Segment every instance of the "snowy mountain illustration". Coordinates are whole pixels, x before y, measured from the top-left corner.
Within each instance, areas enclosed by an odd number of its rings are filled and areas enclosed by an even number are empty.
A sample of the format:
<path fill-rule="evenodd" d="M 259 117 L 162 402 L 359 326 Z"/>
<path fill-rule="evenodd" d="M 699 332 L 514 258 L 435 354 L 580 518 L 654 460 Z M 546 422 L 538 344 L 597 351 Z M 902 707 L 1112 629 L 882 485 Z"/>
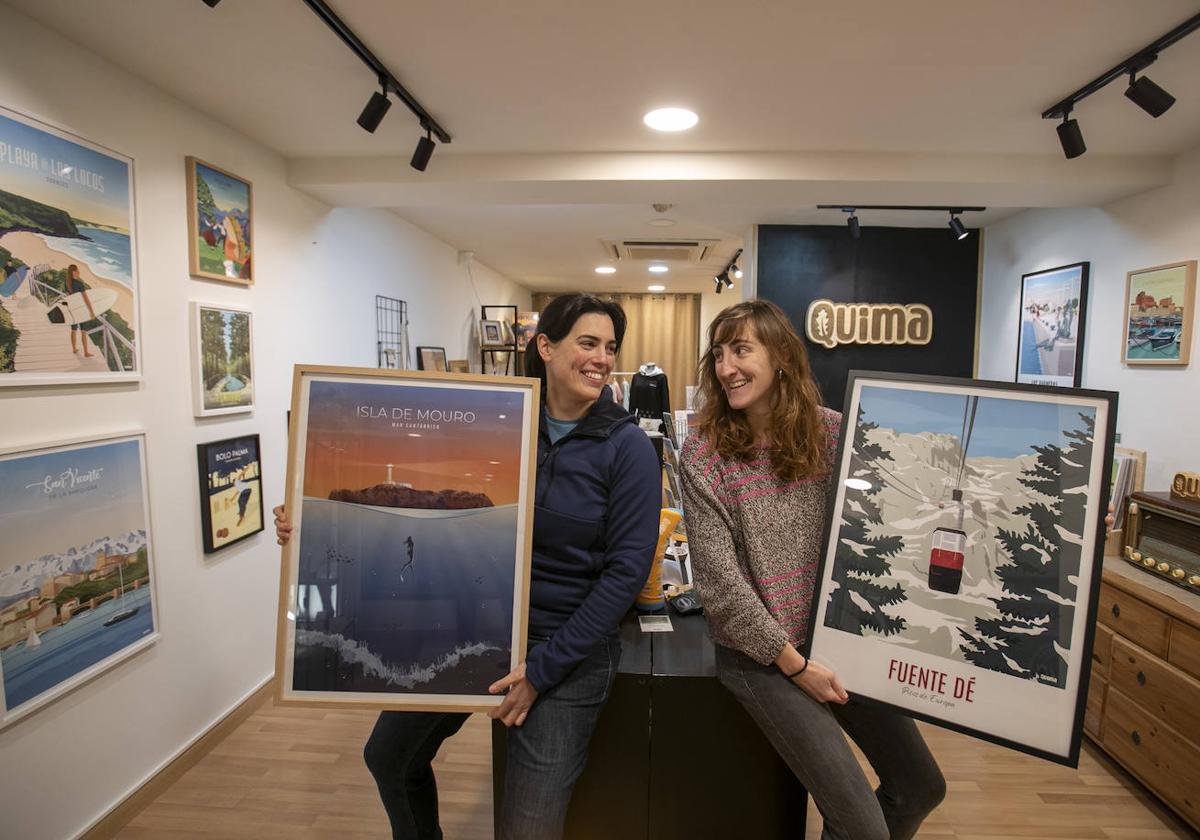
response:
<path fill-rule="evenodd" d="M 0 571 L 0 609 L 15 600 L 38 590 L 45 579 L 64 574 L 88 572 L 95 568 L 97 559 L 103 556 L 124 555 L 133 554 L 146 544 L 146 530 L 139 529 L 114 536 L 105 536 L 95 539 L 83 546 L 72 547 L 63 552 L 44 555 L 30 562 L 18 563 Z"/>

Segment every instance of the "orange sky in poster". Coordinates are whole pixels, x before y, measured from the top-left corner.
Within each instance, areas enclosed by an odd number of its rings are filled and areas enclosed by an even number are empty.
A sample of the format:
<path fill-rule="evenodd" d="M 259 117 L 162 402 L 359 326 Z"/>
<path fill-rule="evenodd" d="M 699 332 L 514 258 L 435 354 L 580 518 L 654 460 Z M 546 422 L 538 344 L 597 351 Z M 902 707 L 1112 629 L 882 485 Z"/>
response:
<path fill-rule="evenodd" d="M 486 494 L 496 505 L 516 503 L 519 492 L 523 394 L 519 391 L 499 392 L 458 385 L 446 387 L 397 380 L 388 383 L 311 381 L 303 495 L 325 499 L 335 489 L 361 490 L 386 482 L 390 463 L 393 481 L 410 484 L 414 489 L 435 491 L 449 489 Z"/>

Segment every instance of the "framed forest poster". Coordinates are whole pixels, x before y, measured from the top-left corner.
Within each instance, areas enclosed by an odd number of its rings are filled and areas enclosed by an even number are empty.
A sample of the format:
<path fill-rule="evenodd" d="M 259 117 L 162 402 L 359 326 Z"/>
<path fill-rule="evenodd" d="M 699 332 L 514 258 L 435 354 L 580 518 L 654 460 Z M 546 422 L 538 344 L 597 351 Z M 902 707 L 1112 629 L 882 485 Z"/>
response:
<path fill-rule="evenodd" d="M 811 655 L 835 670 L 848 691 L 917 717 L 1064 764 L 1077 765 L 1100 575 L 1117 396 L 1104 392 L 900 374 L 851 372 L 827 515 L 827 534 L 809 635 Z"/>

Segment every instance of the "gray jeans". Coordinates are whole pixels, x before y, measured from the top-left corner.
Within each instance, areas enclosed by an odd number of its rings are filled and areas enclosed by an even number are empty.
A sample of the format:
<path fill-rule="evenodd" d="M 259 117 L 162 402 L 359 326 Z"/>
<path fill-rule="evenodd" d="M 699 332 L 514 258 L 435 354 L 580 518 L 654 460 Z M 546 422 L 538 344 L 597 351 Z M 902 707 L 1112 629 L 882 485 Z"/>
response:
<path fill-rule="evenodd" d="M 924 818 L 944 799 L 945 780 L 912 719 L 852 700 L 844 705 L 817 703 L 773 666 L 763 666 L 735 650 L 716 645 L 716 664 L 719 681 L 740 701 L 811 796 L 824 818 L 823 840 L 907 840 L 915 835 Z M 843 735 L 843 729 L 861 749 L 881 781 L 874 792 Z M 804 836 L 800 826 L 796 836 Z"/>

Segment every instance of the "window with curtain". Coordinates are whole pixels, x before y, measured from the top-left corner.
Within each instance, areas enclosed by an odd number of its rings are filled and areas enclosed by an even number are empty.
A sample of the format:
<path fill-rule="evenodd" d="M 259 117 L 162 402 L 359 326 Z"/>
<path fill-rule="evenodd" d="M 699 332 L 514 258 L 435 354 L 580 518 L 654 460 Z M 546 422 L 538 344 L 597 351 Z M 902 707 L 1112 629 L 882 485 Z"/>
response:
<path fill-rule="evenodd" d="M 615 369 L 621 371 L 635 371 L 642 363 L 655 362 L 667 373 L 672 410 L 684 409 L 686 399 L 686 386 L 696 384 L 696 371 L 699 355 L 700 296 L 695 294 L 597 294 L 601 298 L 619 303 L 627 315 L 627 329 Z M 531 302 L 540 313 L 556 294 L 535 293 Z"/>

